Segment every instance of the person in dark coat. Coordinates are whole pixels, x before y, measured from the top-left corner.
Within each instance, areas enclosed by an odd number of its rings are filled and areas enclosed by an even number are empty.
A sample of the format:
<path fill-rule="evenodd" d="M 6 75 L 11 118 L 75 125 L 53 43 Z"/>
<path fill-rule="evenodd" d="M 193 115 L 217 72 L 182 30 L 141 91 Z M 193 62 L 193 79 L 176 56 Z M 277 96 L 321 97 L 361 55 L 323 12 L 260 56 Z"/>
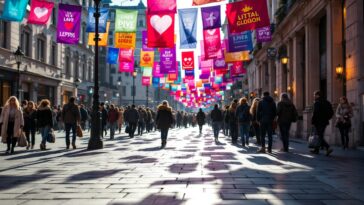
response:
<path fill-rule="evenodd" d="M 326 150 L 326 155 L 329 156 L 333 151 L 330 147 L 329 145 L 324 138 L 325 129 L 329 123 L 329 119 L 330 120 L 334 114 L 334 112 L 331 103 L 322 97 L 322 95 L 320 91 L 315 91 L 314 94 L 315 100 L 313 108 L 312 125 L 314 126 L 316 133 L 319 137 L 320 138 L 321 146 L 325 148 Z M 319 154 L 319 146 L 312 151 L 312 153 L 317 154 Z"/>
<path fill-rule="evenodd" d="M 230 109 L 229 105 L 226 105 L 224 108 L 223 115 L 223 119 L 224 119 L 222 124 L 223 130 L 224 135 L 226 136 L 230 136 L 229 119 L 229 107 Z"/>
<path fill-rule="evenodd" d="M 236 113 L 235 113 L 237 121 L 239 122 L 239 128 L 242 144 L 243 147 L 248 146 L 249 146 L 249 133 L 251 122 L 251 118 L 252 118 L 250 114 L 250 106 L 248 105 L 247 98 L 243 97 L 245 98 L 241 98 L 240 103 L 240 104 L 236 110 Z"/>
<path fill-rule="evenodd" d="M 105 133 L 105 137 L 107 134 L 107 127 L 108 115 L 108 111 L 105 107 L 105 104 L 104 103 L 100 103 L 100 110 L 102 118 L 101 129 L 101 135 L 103 139 L 104 135 L 104 131 Z"/>
<path fill-rule="evenodd" d="M 76 149 L 76 133 L 77 125 L 80 124 L 81 118 L 81 116 L 79 108 L 76 104 L 75 102 L 76 98 L 75 97 L 71 97 L 68 103 L 64 105 L 63 109 L 62 110 L 62 115 L 63 121 L 65 124 L 66 138 L 65 136 L 66 142 L 66 149 L 69 149 L 70 145 L 70 133 L 72 130 L 72 145 L 73 149 Z"/>
<path fill-rule="evenodd" d="M 206 116 L 204 112 L 203 112 L 201 108 L 200 108 L 198 113 L 197 114 L 196 119 L 197 117 L 197 122 L 199 126 L 200 135 L 202 133 L 202 129 L 204 124 L 205 124 L 205 120 Z"/>
<path fill-rule="evenodd" d="M 129 137 L 132 138 L 134 137 L 134 134 L 136 130 L 138 121 L 140 116 L 139 115 L 138 111 L 136 110 L 136 106 L 134 105 L 132 105 L 130 109 L 124 114 L 124 116 L 129 127 Z"/>
<path fill-rule="evenodd" d="M 42 138 L 42 141 L 40 145 L 40 149 L 42 150 L 46 150 L 46 141 L 49 134 L 52 128 L 53 128 L 52 113 L 49 100 L 42 100 L 39 107 L 38 108 L 36 116 L 37 118 L 37 125 L 41 134 Z"/>
<path fill-rule="evenodd" d="M 157 128 L 160 129 L 161 133 L 161 141 L 162 141 L 161 145 L 161 149 L 165 148 L 167 140 L 168 135 L 168 131 L 170 127 L 174 124 L 174 119 L 172 113 L 172 109 L 173 108 L 169 107 L 168 101 L 163 101 L 161 105 L 158 106 L 157 116 L 156 118 Z"/>
<path fill-rule="evenodd" d="M 272 137 L 273 133 L 273 122 L 276 116 L 276 105 L 273 98 L 271 97 L 269 92 L 264 92 L 262 101 L 259 102 L 257 110 L 257 120 L 260 124 L 261 128 L 261 149 L 257 151 L 261 153 L 266 153 L 265 146 L 265 139 L 266 133 L 268 136 L 268 152 L 271 153 L 272 151 L 272 145 L 273 141 Z"/>
<path fill-rule="evenodd" d="M 35 103 L 31 101 L 29 101 L 27 106 L 24 110 L 23 114 L 24 120 L 24 127 L 23 129 L 25 133 L 28 142 L 27 151 L 31 145 L 31 149 L 33 149 L 35 144 L 36 122 L 36 116 L 37 112 Z"/>
<path fill-rule="evenodd" d="M 221 110 L 219 109 L 218 104 L 215 104 L 214 108 L 211 112 L 211 116 L 213 131 L 214 133 L 215 143 L 219 142 L 218 141 L 218 137 L 221 126 L 223 119 L 223 115 Z"/>
<path fill-rule="evenodd" d="M 280 101 L 277 105 L 277 122 L 280 130 L 281 138 L 283 144 L 283 148 L 282 151 L 287 152 L 289 151 L 289 135 L 291 124 L 291 123 L 296 122 L 298 118 L 298 114 L 296 108 L 292 102 L 290 100 L 287 94 L 282 92 Z"/>

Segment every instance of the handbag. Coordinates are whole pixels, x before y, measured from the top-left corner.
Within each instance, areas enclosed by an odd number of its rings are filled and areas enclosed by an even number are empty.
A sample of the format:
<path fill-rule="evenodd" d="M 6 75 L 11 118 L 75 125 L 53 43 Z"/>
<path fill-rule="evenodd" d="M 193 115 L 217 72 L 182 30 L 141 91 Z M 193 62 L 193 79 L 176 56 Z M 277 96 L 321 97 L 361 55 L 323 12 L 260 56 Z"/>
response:
<path fill-rule="evenodd" d="M 130 126 L 128 124 L 125 129 L 125 133 L 129 133 L 130 131 Z"/>
<path fill-rule="evenodd" d="M 55 143 L 55 135 L 53 129 L 50 129 L 49 133 L 48 131 L 47 140 L 46 138 L 47 142 L 51 143 Z"/>
<path fill-rule="evenodd" d="M 83 137 L 83 133 L 82 129 L 80 125 L 77 125 L 76 132 L 77 137 L 83 138 L 81 137 Z"/>
<path fill-rule="evenodd" d="M 319 137 L 314 130 L 315 129 L 313 129 L 308 139 L 308 147 L 313 149 L 317 148 L 321 146 L 321 142 Z"/>
<path fill-rule="evenodd" d="M 24 132 L 22 130 L 21 133 L 18 138 L 18 146 L 21 147 L 27 147 L 28 145 L 28 143 Z"/>

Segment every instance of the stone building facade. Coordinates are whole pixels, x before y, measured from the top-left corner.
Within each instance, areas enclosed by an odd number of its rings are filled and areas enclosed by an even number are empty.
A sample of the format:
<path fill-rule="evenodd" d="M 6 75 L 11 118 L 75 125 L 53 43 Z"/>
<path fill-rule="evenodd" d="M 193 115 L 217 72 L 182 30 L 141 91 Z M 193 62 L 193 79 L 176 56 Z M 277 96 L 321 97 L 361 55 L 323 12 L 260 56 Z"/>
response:
<path fill-rule="evenodd" d="M 362 0 L 288 0 L 284 1 L 268 0 L 272 22 L 273 38 L 272 42 L 261 44 L 256 44 L 253 52 L 254 58 L 248 66 L 249 91 L 256 95 L 261 95 L 263 91 L 270 91 L 278 101 L 279 95 L 283 92 L 289 93 L 301 116 L 299 121 L 292 126 L 292 134 L 298 137 L 304 138 L 308 136 L 311 129 L 312 106 L 314 99 L 313 94 L 315 90 L 321 90 L 327 99 L 332 102 L 335 110 L 339 98 L 345 94 L 353 105 L 354 113 L 352 131 L 350 135 L 350 146 L 359 146 L 364 144 L 364 51 L 364 37 L 363 10 L 364 4 Z M 340 144 L 341 140 L 333 118 L 326 131 L 326 137 L 331 144 Z M 346 67 L 345 80 L 337 75 L 336 70 L 340 66 Z M 280 60 L 284 57 L 288 57 L 288 64 L 283 64 Z"/>

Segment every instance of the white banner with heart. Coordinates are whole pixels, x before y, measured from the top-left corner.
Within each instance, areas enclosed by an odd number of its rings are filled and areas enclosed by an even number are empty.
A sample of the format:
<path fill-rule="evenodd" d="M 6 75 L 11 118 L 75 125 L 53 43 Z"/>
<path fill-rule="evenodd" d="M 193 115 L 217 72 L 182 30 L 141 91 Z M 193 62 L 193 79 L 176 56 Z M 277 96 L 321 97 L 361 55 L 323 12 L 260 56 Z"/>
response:
<path fill-rule="evenodd" d="M 153 15 L 150 20 L 150 23 L 153 28 L 161 35 L 172 25 L 172 19 L 169 15 L 165 15 L 162 17 L 161 17 L 157 15 Z"/>
<path fill-rule="evenodd" d="M 36 7 L 34 10 L 34 14 L 38 17 L 36 18 L 41 18 L 48 14 L 48 9 L 43 7 L 42 8 L 40 7 Z"/>

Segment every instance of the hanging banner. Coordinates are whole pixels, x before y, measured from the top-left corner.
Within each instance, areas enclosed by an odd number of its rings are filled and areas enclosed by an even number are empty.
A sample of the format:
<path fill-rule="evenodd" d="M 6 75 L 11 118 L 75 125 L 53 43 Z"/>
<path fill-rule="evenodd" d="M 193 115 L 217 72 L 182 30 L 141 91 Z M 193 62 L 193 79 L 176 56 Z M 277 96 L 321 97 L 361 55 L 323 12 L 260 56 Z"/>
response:
<path fill-rule="evenodd" d="M 209 29 L 220 28 L 221 26 L 221 11 L 220 6 L 214 6 L 212 7 L 207 7 L 201 8 L 201 12 L 203 25 L 203 30 Z"/>
<path fill-rule="evenodd" d="M 168 74 L 175 73 L 177 72 L 176 65 L 176 49 L 174 48 L 162 48 L 164 49 L 160 49 L 160 73 L 163 74 Z"/>
<path fill-rule="evenodd" d="M 243 66 L 243 64 L 240 60 L 239 62 L 233 62 L 233 63 L 228 65 L 232 77 L 238 77 L 243 75 L 246 74 L 246 70 Z"/>
<path fill-rule="evenodd" d="M 152 77 L 152 68 L 143 68 L 143 76 Z"/>
<path fill-rule="evenodd" d="M 183 49 L 189 49 L 196 48 L 197 42 L 197 19 L 198 9 L 196 8 L 192 8 L 190 9 L 180 9 L 178 10 L 179 20 L 180 40 L 180 48 Z"/>
<path fill-rule="evenodd" d="M 115 32 L 131 33 L 136 32 L 137 22 L 138 14 L 138 10 L 117 9 L 116 9 L 115 26 Z"/>
<path fill-rule="evenodd" d="M 149 48 L 148 45 L 148 41 L 147 32 L 148 31 L 144 30 L 142 32 L 142 45 L 143 43 L 142 48 L 142 50 L 145 51 L 154 51 L 154 48 Z"/>
<path fill-rule="evenodd" d="M 239 52 L 225 52 L 225 61 L 228 62 L 245 61 L 246 61 L 250 60 L 249 51 L 243 51 Z"/>
<path fill-rule="evenodd" d="M 153 67 L 154 63 L 154 51 L 145 51 L 141 50 L 140 55 L 140 66 L 143 67 Z"/>
<path fill-rule="evenodd" d="M 134 72 L 134 61 L 132 62 L 120 62 L 119 65 L 119 72 L 127 72 L 131 73 Z"/>
<path fill-rule="evenodd" d="M 187 52 L 183 52 L 181 53 L 182 59 L 181 57 L 182 65 L 182 69 L 185 70 L 193 70 L 195 68 L 194 63 L 194 53 L 193 51 L 189 51 Z"/>
<path fill-rule="evenodd" d="M 266 26 L 268 27 L 257 28 L 256 30 L 256 34 L 257 42 L 259 43 L 266 42 L 270 42 L 272 39 L 271 34 L 271 30 L 270 26 Z"/>
<path fill-rule="evenodd" d="M 167 13 L 165 14 L 147 14 L 147 26 L 148 36 L 147 34 L 148 42 L 148 47 L 153 48 L 173 48 L 174 46 L 174 13 Z"/>
<path fill-rule="evenodd" d="M 9 21 L 14 21 L 21 22 L 25 16 L 27 4 L 28 4 L 28 0 L 6 0 L 3 9 L 3 13 L 1 17 L 1 19 Z"/>
<path fill-rule="evenodd" d="M 206 4 L 219 2 L 226 1 L 224 0 L 193 0 L 193 6 L 201 5 Z"/>
<path fill-rule="evenodd" d="M 146 76 L 142 76 L 142 86 L 150 86 L 151 84 L 151 77 Z"/>
<path fill-rule="evenodd" d="M 118 62 L 119 49 L 117 48 L 115 48 L 109 47 L 108 50 L 107 63 L 110 64 L 117 64 Z"/>
<path fill-rule="evenodd" d="M 152 80 L 153 87 L 154 87 L 158 88 L 160 83 L 160 78 L 158 77 L 153 77 Z"/>
<path fill-rule="evenodd" d="M 107 27 L 107 23 L 109 12 L 110 11 L 106 8 L 101 8 L 100 10 L 99 27 L 99 33 L 106 33 Z M 89 7 L 88 14 L 87 23 L 86 32 L 94 32 L 96 31 L 95 26 L 95 20 L 94 13 L 96 12 L 94 7 Z"/>
<path fill-rule="evenodd" d="M 185 79 L 188 80 L 194 80 L 194 70 L 185 70 Z"/>
<path fill-rule="evenodd" d="M 268 14 L 267 4 L 267 0 L 246 0 L 227 4 L 226 12 L 226 16 L 228 21 L 230 33 L 239 33 L 250 30 L 255 30 L 256 28 L 260 28 L 270 26 L 270 22 Z"/>
<path fill-rule="evenodd" d="M 30 24 L 34 24 L 43 25 L 47 23 L 52 13 L 53 7 L 54 7 L 54 3 L 45 1 L 35 0 L 31 0 L 31 6 L 27 23 Z"/>
<path fill-rule="evenodd" d="M 134 62 L 134 50 L 132 49 L 119 49 L 119 62 Z"/>
<path fill-rule="evenodd" d="M 203 31 L 204 39 L 204 43 L 205 59 L 209 59 L 218 58 L 221 53 L 221 47 L 220 32 L 220 28 L 216 28 L 216 29 L 205 30 Z"/>
<path fill-rule="evenodd" d="M 153 69 L 152 73 L 153 77 L 159 78 L 164 77 L 164 73 L 163 75 L 160 71 L 160 63 L 158 62 L 154 62 Z"/>
<path fill-rule="evenodd" d="M 176 1 L 177 0 L 167 0 L 169 1 L 163 0 L 147 0 L 147 13 L 152 14 L 160 13 L 163 12 L 176 13 L 177 6 Z"/>
<path fill-rule="evenodd" d="M 115 47 L 120 48 L 128 49 L 133 48 L 135 48 L 136 42 L 136 33 L 115 33 Z"/>
<path fill-rule="evenodd" d="M 251 33 L 251 31 L 246 31 L 246 32 L 234 34 L 230 34 L 228 37 L 228 52 L 248 51 L 251 51 L 253 48 Z"/>
<path fill-rule="evenodd" d="M 99 39 L 100 37 L 99 46 L 104 47 L 108 45 L 108 34 L 109 30 L 110 22 L 107 22 L 107 28 L 105 33 L 99 33 Z M 95 33 L 89 33 L 88 40 L 88 45 L 95 46 Z"/>
<path fill-rule="evenodd" d="M 213 65 L 214 69 L 218 70 L 222 69 L 226 69 L 226 65 L 227 66 L 224 58 L 217 58 L 219 59 L 214 59 L 213 63 L 214 63 Z"/>
<path fill-rule="evenodd" d="M 79 39 L 81 20 L 81 14 L 82 8 L 81 6 L 77 6 L 64 4 L 59 4 L 58 16 L 57 27 L 57 42 L 59 43 L 70 44 L 77 44 L 79 43 Z"/>

